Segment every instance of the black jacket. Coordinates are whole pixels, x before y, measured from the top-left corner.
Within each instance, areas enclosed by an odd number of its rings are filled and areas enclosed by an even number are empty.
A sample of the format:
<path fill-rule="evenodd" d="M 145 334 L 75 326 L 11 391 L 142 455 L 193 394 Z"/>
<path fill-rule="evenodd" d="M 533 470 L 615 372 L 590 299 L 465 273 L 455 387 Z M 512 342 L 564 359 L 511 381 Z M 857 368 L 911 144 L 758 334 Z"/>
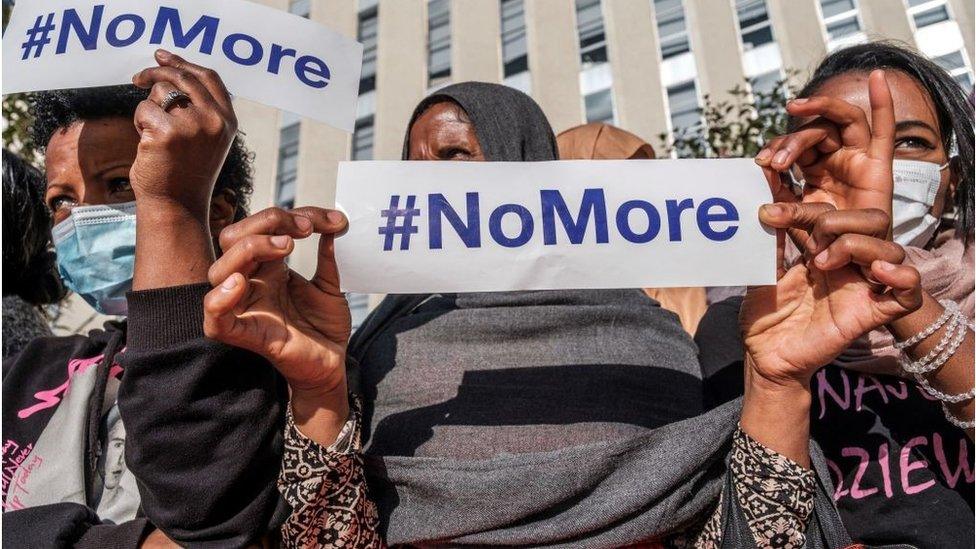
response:
<path fill-rule="evenodd" d="M 3 518 L 3 545 L 11 547 L 135 547 L 155 526 L 180 545 L 202 547 L 241 547 L 277 527 L 288 513 L 275 488 L 282 449 L 282 434 L 288 387 L 269 364 L 249 353 L 204 338 L 201 302 L 209 286 L 203 284 L 129 293 L 129 322 L 110 322 L 86 336 L 38 338 L 3 364 L 3 493 L 17 489 L 17 475 L 31 472 L 23 461 L 54 415 L 80 364 L 97 369 L 98 380 L 88 399 L 84 472 L 94 471 L 100 453 L 106 380 L 111 375 L 121 375 L 117 404 L 125 429 L 125 465 L 134 474 L 141 499 L 141 516 L 123 524 L 103 524 L 91 507 L 91 494 L 86 494 L 89 505 L 56 502 L 22 509 L 8 505 Z M 76 453 L 61 459 L 47 455 L 42 467 L 69 468 L 79 466 Z M 75 361 L 101 356 L 97 361 Z M 111 368 L 114 361 L 123 369 Z"/>

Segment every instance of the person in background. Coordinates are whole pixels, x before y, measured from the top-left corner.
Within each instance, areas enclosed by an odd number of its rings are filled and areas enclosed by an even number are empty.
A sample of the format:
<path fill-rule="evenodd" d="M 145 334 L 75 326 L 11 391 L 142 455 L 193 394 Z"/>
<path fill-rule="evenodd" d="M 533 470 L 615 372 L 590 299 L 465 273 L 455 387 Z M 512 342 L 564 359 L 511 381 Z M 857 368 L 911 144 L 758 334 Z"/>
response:
<path fill-rule="evenodd" d="M 620 128 L 600 122 L 594 122 L 568 129 L 557 135 L 560 160 L 600 160 L 655 159 L 655 153 L 652 146 L 637 136 Z M 675 287 L 671 288 L 645 288 L 644 292 L 651 298 L 660 303 L 661 307 L 677 314 L 684 330 L 693 335 L 707 307 L 705 289 L 700 287 Z"/>
<path fill-rule="evenodd" d="M 242 547 L 275 530 L 284 517 L 274 482 L 280 465 L 286 386 L 267 368 L 240 368 L 244 352 L 204 338 L 201 327 L 191 330 L 161 320 L 167 316 L 193 317 L 188 302 L 201 301 L 209 286 L 171 288 L 205 272 L 218 246 L 211 235 L 246 215 L 247 197 L 252 187 L 250 157 L 236 133 L 236 121 L 227 91 L 214 73 L 160 50 L 157 55 L 158 66 L 137 73 L 131 86 L 38 92 L 31 100 L 34 140 L 44 145 L 47 182 L 44 201 L 53 214 L 58 267 L 67 285 L 99 311 L 128 317 L 81 336 L 36 338 L 3 363 L 3 545 L 14 547 L 136 547 L 181 546 Z M 183 199 L 178 208 L 160 196 L 174 187 Z M 215 355 L 228 357 L 224 369 L 204 362 Z M 178 254 L 187 248 L 200 252 L 190 262 Z"/>
<path fill-rule="evenodd" d="M 64 298 L 66 291 L 58 275 L 50 238 L 51 216 L 43 201 L 44 183 L 42 174 L 18 156 L 3 149 L 3 294 L 2 317 L 2 356 L 6 357 L 16 353 L 33 338 L 52 334 L 41 307 L 57 303 Z"/>
<path fill-rule="evenodd" d="M 897 45 L 871 43 L 838 50 L 823 60 L 797 98 L 786 106 L 792 118 L 790 134 L 772 140 L 755 160 L 773 177 L 794 167 L 802 172 L 804 201 L 828 202 L 839 209 L 870 208 L 880 216 L 891 215 L 893 222 L 874 236 L 903 247 L 904 264 L 915 267 L 921 275 L 924 302 L 919 310 L 853 341 L 832 363 L 814 373 L 795 398 L 783 400 L 799 413 L 808 408 L 810 436 L 826 453 L 841 515 L 856 542 L 880 545 L 906 543 L 919 547 L 972 547 L 974 542 L 973 460 L 974 356 L 972 323 L 974 314 L 974 149 L 972 105 L 953 78 L 929 59 Z M 711 306 L 696 336 L 708 391 L 717 403 L 742 395 L 742 341 L 736 330 L 741 313 L 738 299 Z M 872 112 L 871 104 L 878 93 L 876 70 L 882 69 L 894 100 L 891 112 Z M 842 159 L 862 165 L 869 178 L 855 179 L 833 169 Z M 879 147 L 893 149 L 894 160 L 878 161 L 867 136 L 883 134 Z M 794 414 L 787 409 L 766 419 L 767 423 L 797 430 L 799 426 L 782 424 Z M 865 240 L 847 238 L 838 257 L 856 254 Z M 812 241 L 798 241 L 798 249 L 822 250 L 821 235 L 814 232 Z"/>

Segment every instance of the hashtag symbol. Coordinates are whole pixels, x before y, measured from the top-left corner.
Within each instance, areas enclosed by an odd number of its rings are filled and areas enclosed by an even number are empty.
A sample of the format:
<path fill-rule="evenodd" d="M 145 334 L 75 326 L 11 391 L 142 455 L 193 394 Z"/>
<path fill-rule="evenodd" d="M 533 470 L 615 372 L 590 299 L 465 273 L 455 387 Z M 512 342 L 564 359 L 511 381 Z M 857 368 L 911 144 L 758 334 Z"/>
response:
<path fill-rule="evenodd" d="M 406 208 L 399 209 L 399 195 L 392 195 L 389 208 L 381 211 L 381 218 L 386 218 L 386 226 L 380 226 L 378 232 L 385 236 L 384 245 L 384 251 L 392 250 L 395 235 L 401 235 L 400 250 L 409 250 L 410 235 L 418 232 L 418 228 L 413 224 L 414 216 L 420 215 L 420 209 L 415 208 L 416 195 L 408 195 L 406 201 Z M 397 225 L 398 218 L 402 218 L 402 224 Z"/>
<path fill-rule="evenodd" d="M 39 15 L 36 20 L 33 27 L 28 29 L 26 35 L 26 40 L 22 45 L 23 53 L 22 60 L 26 60 L 30 55 L 33 49 L 35 59 L 39 57 L 45 45 L 51 43 L 50 33 L 55 30 L 54 17 L 55 13 L 49 13 L 46 17 L 46 22 L 43 15 Z"/>

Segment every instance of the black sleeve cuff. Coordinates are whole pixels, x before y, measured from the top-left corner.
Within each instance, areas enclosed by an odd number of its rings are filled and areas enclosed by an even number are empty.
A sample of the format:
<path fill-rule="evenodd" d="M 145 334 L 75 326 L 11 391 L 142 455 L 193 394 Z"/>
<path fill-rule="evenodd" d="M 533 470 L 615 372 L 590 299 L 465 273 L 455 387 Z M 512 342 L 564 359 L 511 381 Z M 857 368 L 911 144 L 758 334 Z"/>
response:
<path fill-rule="evenodd" d="M 128 312 L 128 323 L 127 346 L 131 351 L 153 351 L 195 339 L 204 338 L 203 325 L 203 299 L 212 287 L 206 283 L 127 292 Z"/>

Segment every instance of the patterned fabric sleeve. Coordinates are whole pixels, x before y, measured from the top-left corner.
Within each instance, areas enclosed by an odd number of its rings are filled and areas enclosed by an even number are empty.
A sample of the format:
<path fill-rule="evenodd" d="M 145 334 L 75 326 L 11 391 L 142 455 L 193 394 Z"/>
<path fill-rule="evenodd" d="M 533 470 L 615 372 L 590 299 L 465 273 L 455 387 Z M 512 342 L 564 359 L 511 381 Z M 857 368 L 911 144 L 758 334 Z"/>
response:
<path fill-rule="evenodd" d="M 742 509 L 758 548 L 797 549 L 804 546 L 806 525 L 814 507 L 815 473 L 765 447 L 738 429 L 734 436 L 729 472 L 732 476 L 737 505 Z M 695 541 L 694 546 L 699 549 L 710 549 L 721 547 L 722 525 L 722 501 Z"/>
<path fill-rule="evenodd" d="M 378 531 L 378 515 L 374 503 L 368 499 L 359 436 L 360 405 L 354 400 L 351 404 L 350 417 L 333 445 L 325 448 L 304 436 L 295 425 L 290 409 L 287 418 L 284 455 L 278 482 L 279 490 L 292 508 L 291 514 L 281 529 L 283 546 L 296 548 L 341 547 L 350 549 L 386 547 Z"/>

